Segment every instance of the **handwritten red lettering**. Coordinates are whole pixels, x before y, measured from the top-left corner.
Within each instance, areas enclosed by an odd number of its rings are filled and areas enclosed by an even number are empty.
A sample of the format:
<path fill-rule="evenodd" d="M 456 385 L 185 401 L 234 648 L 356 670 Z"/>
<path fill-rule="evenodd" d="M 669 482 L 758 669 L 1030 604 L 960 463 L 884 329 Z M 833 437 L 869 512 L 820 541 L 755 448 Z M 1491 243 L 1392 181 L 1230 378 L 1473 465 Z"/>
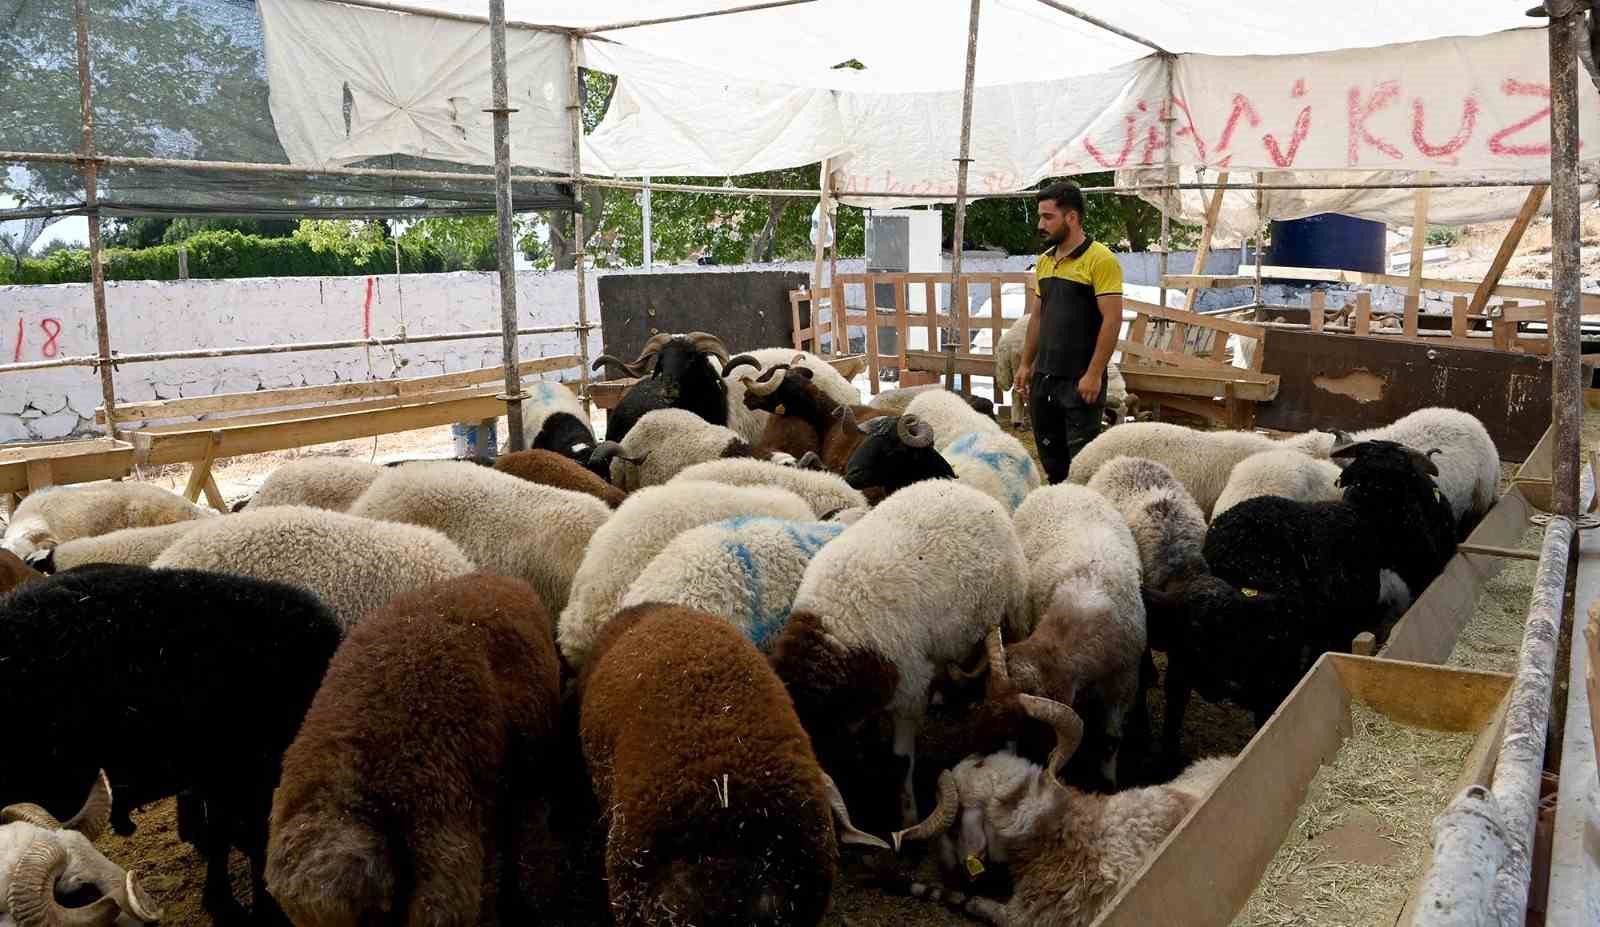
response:
<path fill-rule="evenodd" d="M 1551 150 L 1549 143 L 1537 144 L 1507 144 L 1507 138 L 1548 118 L 1552 107 L 1548 104 L 1530 115 L 1500 130 L 1489 138 L 1488 147 L 1493 154 L 1501 156 L 1547 156 Z M 1549 101 L 1551 92 L 1548 84 L 1526 83 L 1509 77 L 1502 85 L 1502 92 L 1508 96 L 1531 96 Z"/>
<path fill-rule="evenodd" d="M 1253 129 L 1259 127 L 1261 120 L 1259 115 L 1247 97 L 1242 94 L 1235 93 L 1233 100 L 1233 106 L 1218 144 L 1217 152 L 1219 155 L 1230 147 L 1233 136 L 1241 117 L 1249 118 L 1249 127 Z"/>
<path fill-rule="evenodd" d="M 58 355 L 59 351 L 58 341 L 63 327 L 59 319 L 52 318 L 44 318 L 39 324 L 40 329 L 45 333 L 46 339 L 41 349 L 42 356 L 47 359 L 53 359 Z"/>
<path fill-rule="evenodd" d="M 1425 105 L 1419 97 L 1412 100 L 1412 138 L 1417 150 L 1427 157 L 1449 159 L 1451 163 L 1455 163 L 1454 155 L 1466 146 L 1474 131 L 1479 108 L 1476 98 L 1469 96 L 1464 101 L 1460 126 L 1455 134 L 1443 144 L 1435 145 L 1428 142 L 1425 136 Z"/>
<path fill-rule="evenodd" d="M 13 361 L 20 362 L 22 358 L 24 330 L 24 321 L 20 316 L 17 321 L 17 330 Z"/>
<path fill-rule="evenodd" d="M 1164 129 L 1158 133 L 1160 120 L 1165 118 L 1167 108 L 1163 107 L 1160 119 L 1147 127 L 1146 140 L 1140 161 L 1142 165 L 1148 166 L 1153 164 L 1155 160 L 1155 154 L 1167 147 Z M 1142 101 L 1139 105 L 1141 112 L 1146 111 L 1146 106 Z"/>
<path fill-rule="evenodd" d="M 1292 167 L 1301 143 L 1308 136 L 1311 117 L 1311 107 L 1307 106 L 1299 112 L 1286 152 L 1281 148 L 1277 138 L 1271 132 L 1263 135 L 1262 141 L 1274 163 L 1278 167 L 1283 168 Z"/>
<path fill-rule="evenodd" d="M 1348 123 L 1349 131 L 1347 153 L 1347 163 L 1352 167 L 1359 163 L 1359 148 L 1362 143 L 1372 146 L 1390 158 L 1398 160 L 1403 157 L 1401 151 L 1390 142 L 1372 135 L 1366 128 L 1366 123 L 1369 118 L 1393 102 L 1401 92 L 1397 81 L 1384 81 L 1367 101 L 1363 103 L 1360 88 L 1352 87 L 1348 92 Z"/>
<path fill-rule="evenodd" d="M 1174 132 L 1177 138 L 1192 138 L 1200 163 L 1209 163 L 1207 157 L 1207 145 L 1196 127 L 1191 111 L 1184 100 L 1176 97 L 1172 102 L 1183 115 L 1185 124 Z"/>
<path fill-rule="evenodd" d="M 1108 168 L 1119 168 L 1126 164 L 1135 143 L 1135 127 L 1136 117 L 1131 114 L 1124 116 L 1124 138 L 1123 147 L 1118 158 L 1114 161 L 1108 159 L 1098 149 L 1090 139 L 1085 136 L 1083 143 L 1084 148 L 1101 167 Z"/>
<path fill-rule="evenodd" d="M 1291 97 L 1297 99 L 1304 97 L 1307 92 L 1307 86 L 1304 77 L 1296 80 L 1291 91 Z"/>
<path fill-rule="evenodd" d="M 365 297 L 363 308 L 363 338 L 371 338 L 371 310 L 374 282 L 374 278 L 368 277 L 366 281 Z"/>

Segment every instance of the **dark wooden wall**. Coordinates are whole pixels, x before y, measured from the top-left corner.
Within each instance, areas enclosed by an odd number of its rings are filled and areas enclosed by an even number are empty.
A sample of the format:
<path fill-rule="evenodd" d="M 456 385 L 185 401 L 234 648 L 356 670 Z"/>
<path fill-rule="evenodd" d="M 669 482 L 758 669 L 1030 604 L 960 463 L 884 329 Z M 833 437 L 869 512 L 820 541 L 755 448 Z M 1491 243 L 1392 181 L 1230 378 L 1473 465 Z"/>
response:
<path fill-rule="evenodd" d="M 606 352 L 630 361 L 656 332 L 706 331 L 718 335 L 731 352 L 792 344 L 789 291 L 803 286 L 809 278 L 802 272 L 756 271 L 731 273 L 681 273 L 613 275 L 598 279 L 602 337 Z M 621 370 L 610 370 L 608 377 L 622 376 Z"/>
<path fill-rule="evenodd" d="M 1551 421 L 1551 377 L 1549 361 L 1537 356 L 1405 341 L 1389 337 L 1267 330 L 1263 372 L 1281 376 L 1277 398 L 1258 407 L 1257 426 L 1299 433 L 1313 428 L 1354 430 L 1387 424 L 1417 409 L 1433 406 L 1458 408 L 1482 420 L 1504 460 L 1521 461 L 1530 453 Z"/>

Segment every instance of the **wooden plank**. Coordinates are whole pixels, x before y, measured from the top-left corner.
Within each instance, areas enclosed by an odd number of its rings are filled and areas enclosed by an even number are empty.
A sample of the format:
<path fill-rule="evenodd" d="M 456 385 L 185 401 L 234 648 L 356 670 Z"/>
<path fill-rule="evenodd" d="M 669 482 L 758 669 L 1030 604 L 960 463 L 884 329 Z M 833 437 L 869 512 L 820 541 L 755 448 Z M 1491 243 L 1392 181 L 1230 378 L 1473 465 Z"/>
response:
<path fill-rule="evenodd" d="M 1371 295 L 1367 292 L 1360 292 L 1356 298 L 1356 310 L 1353 316 L 1352 328 L 1355 335 L 1362 336 L 1368 335 L 1371 329 L 1372 307 Z"/>
<path fill-rule="evenodd" d="M 1509 262 L 1532 220 L 1536 216 L 1548 190 L 1548 185 L 1536 185 L 1530 191 L 1520 211 L 1502 242 L 1485 276 L 1472 293 L 1469 312 L 1473 315 L 1481 314 L 1487 305 L 1487 301 L 1496 288 Z"/>
<path fill-rule="evenodd" d="M 1513 477 L 1513 485 L 1526 497 L 1530 504 L 1544 511 L 1552 510 L 1552 479 L 1554 436 L 1554 428 L 1552 424 L 1545 429 L 1540 439 Z"/>
<path fill-rule="evenodd" d="M 1211 399 L 1226 399 L 1227 384 L 1235 384 L 1236 399 L 1265 402 L 1277 397 L 1278 384 L 1275 379 L 1260 381 L 1231 379 L 1227 374 L 1213 375 L 1198 371 L 1173 368 L 1141 367 L 1134 371 L 1122 370 L 1129 390 L 1141 396 L 1159 394 Z"/>
<path fill-rule="evenodd" d="M 1309 327 L 1312 332 L 1319 332 L 1323 330 L 1326 297 L 1324 291 L 1316 291 L 1311 294 L 1308 311 Z"/>
<path fill-rule="evenodd" d="M 848 309 L 845 294 L 845 282 L 840 278 L 835 276 L 830 299 L 830 322 L 831 342 L 828 354 L 839 355 L 849 353 Z"/>
<path fill-rule="evenodd" d="M 1261 325 L 1243 322 L 1219 316 L 1208 316 L 1125 298 L 1124 308 L 1148 317 L 1185 323 L 1194 326 L 1246 337 L 1259 337 L 1264 330 Z"/>
<path fill-rule="evenodd" d="M 1207 358 L 1160 349 L 1120 339 L 1116 348 L 1126 356 L 1132 356 L 1160 362 L 1187 369 L 1218 372 L 1224 372 L 1231 378 L 1236 376 L 1260 380 L 1260 376 Z"/>
<path fill-rule="evenodd" d="M 1517 327 L 1516 317 L 1520 303 L 1509 301 L 1502 305 L 1502 311 L 1500 315 L 1492 319 L 1493 345 L 1496 350 L 1505 351 L 1511 350 Z"/>
<path fill-rule="evenodd" d="M 799 304 L 802 298 L 801 291 L 791 290 L 789 294 L 790 302 L 791 318 L 792 346 L 797 350 L 804 350 L 804 339 L 800 317 Z"/>
<path fill-rule="evenodd" d="M 1226 190 L 1220 186 L 1213 191 L 1208 205 L 1192 271 L 1196 275 L 1203 275 L 1208 257 Z M 1189 288 L 1186 294 L 1183 309 L 1192 312 L 1199 293 L 1198 288 Z M 1227 184 L 1228 172 L 1219 172 L 1216 182 L 1220 185 Z"/>
<path fill-rule="evenodd" d="M 896 301 L 895 322 L 897 333 L 897 367 L 903 370 L 905 353 L 909 348 L 909 333 L 910 329 L 909 306 L 909 286 L 902 277 L 895 282 Z"/>
<path fill-rule="evenodd" d="M 1453 299 L 1451 322 L 1451 340 L 1458 342 L 1466 342 L 1469 337 L 1470 310 L 1467 298 L 1463 296 L 1457 296 Z"/>
<path fill-rule="evenodd" d="M 1476 604 L 1484 586 L 1507 565 L 1504 559 L 1458 551 L 1447 563 L 1443 571 L 1416 600 L 1392 630 L 1381 652 L 1384 658 L 1423 663 L 1443 663 L 1449 658 L 1462 630 L 1475 614 Z M 1501 497 L 1468 538 L 1468 545 L 1493 547 L 1516 545 L 1525 531 L 1533 508 L 1517 488 L 1513 488 Z"/>
<path fill-rule="evenodd" d="M 504 375 L 503 367 L 492 367 L 435 376 L 379 380 L 308 387 L 300 387 L 217 394 L 209 396 L 149 401 L 116 406 L 118 422 L 145 421 L 192 417 L 209 414 L 278 408 L 319 403 L 409 396 L 500 381 Z M 576 367 L 580 361 L 577 355 L 563 355 L 522 362 L 518 369 L 522 376 Z M 95 410 L 97 423 L 104 424 L 104 407 Z"/>
<path fill-rule="evenodd" d="M 938 308 L 937 295 L 937 283 L 933 281 L 924 281 L 925 293 L 925 304 L 927 335 L 927 351 L 936 352 L 940 349 L 937 321 Z"/>
<path fill-rule="evenodd" d="M 956 354 L 951 352 L 908 351 L 906 361 L 908 369 L 912 370 L 936 373 L 943 375 L 949 369 L 954 373 L 963 376 L 993 376 L 995 360 L 991 355 Z"/>
<path fill-rule="evenodd" d="M 51 478 L 55 485 L 62 485 L 123 477 L 131 473 L 136 451 L 130 444 L 105 441 L 98 446 L 85 449 L 80 446 L 88 442 L 69 442 L 81 447 L 71 454 L 55 453 L 47 456 L 23 457 L 14 451 L 7 454 L 0 454 L 0 493 L 21 493 L 29 490 L 28 466 L 31 460 L 44 460 L 49 463 Z"/>
<path fill-rule="evenodd" d="M 1162 277 L 1161 282 L 1169 289 L 1185 289 L 1192 292 L 1203 289 L 1229 289 L 1253 286 L 1254 277 L 1241 274 L 1194 274 L 1169 274 Z"/>
<path fill-rule="evenodd" d="M 968 278 L 964 275 L 956 281 L 952 299 L 956 323 L 956 351 L 960 354 L 970 354 L 970 319 Z M 961 388 L 962 394 L 970 394 L 970 374 L 963 374 Z"/>
<path fill-rule="evenodd" d="M 1147 344 L 1148 315 L 1141 310 L 1130 324 L 1127 340 L 1135 344 Z M 1121 357 L 1120 364 L 1125 367 L 1144 364 L 1142 359 L 1131 355 Z"/>
<path fill-rule="evenodd" d="M 1498 317 L 1513 323 L 1532 321 L 1544 322 L 1548 324 L 1550 320 L 1550 305 L 1545 303 L 1538 303 L 1526 305 L 1514 302 L 1503 305 Z"/>
<path fill-rule="evenodd" d="M 219 512 L 228 513 L 228 508 L 226 502 L 215 481 L 214 476 L 208 476 L 203 485 L 203 490 L 208 503 Z"/>
<path fill-rule="evenodd" d="M 1224 403 L 1211 400 L 1166 394 L 1149 394 L 1141 393 L 1142 407 L 1147 403 L 1162 415 L 1170 411 L 1177 411 L 1205 420 L 1218 428 L 1231 429 L 1229 410 Z"/>
<path fill-rule="evenodd" d="M 192 464 L 191 474 L 183 494 L 191 502 L 196 502 L 206 482 L 211 481 L 211 469 L 216 458 L 221 441 L 221 431 L 212 431 L 204 457 Z"/>
<path fill-rule="evenodd" d="M 1003 282 L 998 275 L 990 276 L 991 308 L 990 322 L 991 338 L 991 353 L 997 353 L 1003 336 L 1005 332 L 1005 319 L 1003 313 Z"/>
<path fill-rule="evenodd" d="M 865 289 L 866 296 L 865 337 L 869 386 L 872 395 L 877 395 L 880 389 L 879 351 L 878 346 L 879 338 L 878 327 L 880 322 L 876 298 L 876 283 L 869 283 Z"/>
<path fill-rule="evenodd" d="M 53 462 L 47 458 L 34 458 L 26 461 L 25 467 L 27 482 L 27 488 L 30 493 L 45 489 L 55 485 L 55 480 L 53 474 Z"/>
<path fill-rule="evenodd" d="M 1421 282 L 1423 278 L 1423 262 L 1427 233 L 1427 221 L 1430 191 L 1426 187 L 1416 191 L 1414 195 L 1414 217 L 1411 240 L 1411 259 L 1403 325 L 1403 335 L 1413 338 L 1417 335 L 1421 293 Z"/>

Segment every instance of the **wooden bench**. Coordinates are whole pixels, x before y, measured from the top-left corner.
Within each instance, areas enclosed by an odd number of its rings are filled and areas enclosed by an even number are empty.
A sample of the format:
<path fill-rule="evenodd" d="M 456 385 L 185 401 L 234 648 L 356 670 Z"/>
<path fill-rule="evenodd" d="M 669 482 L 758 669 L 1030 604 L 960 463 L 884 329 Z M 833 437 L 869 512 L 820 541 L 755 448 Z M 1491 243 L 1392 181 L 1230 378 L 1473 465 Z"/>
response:
<path fill-rule="evenodd" d="M 52 486 L 108 479 L 121 479 L 130 473 L 134 462 L 135 450 L 132 444 L 107 438 L 10 446 L 0 449 L 0 495 L 12 512 L 22 495 Z"/>
<path fill-rule="evenodd" d="M 437 376 L 257 391 L 129 404 L 118 408 L 118 423 L 164 421 L 179 418 L 189 421 L 151 425 L 122 433 L 131 448 L 132 461 L 144 466 L 189 462 L 193 469 L 184 495 L 195 502 L 203 492 L 210 504 L 221 510 L 225 505 L 211 472 L 216 458 L 287 449 L 469 421 L 491 422 L 505 414 L 501 368 L 495 367 Z M 522 376 L 576 367 L 579 359 L 572 354 L 527 361 L 518 366 Z M 103 408 L 96 417 L 103 421 Z"/>

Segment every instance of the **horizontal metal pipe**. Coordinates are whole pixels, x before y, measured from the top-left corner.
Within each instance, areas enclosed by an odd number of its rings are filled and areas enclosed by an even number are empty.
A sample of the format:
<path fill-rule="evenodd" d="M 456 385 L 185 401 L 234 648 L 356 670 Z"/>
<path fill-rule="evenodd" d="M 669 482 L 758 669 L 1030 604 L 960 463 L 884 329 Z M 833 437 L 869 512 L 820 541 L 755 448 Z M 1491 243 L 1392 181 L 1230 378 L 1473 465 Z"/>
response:
<path fill-rule="evenodd" d="M 1138 44 L 1148 47 L 1161 54 L 1170 57 L 1171 53 L 1157 43 L 1104 21 L 1085 12 L 1054 0 L 1038 0 L 1044 5 Z"/>
<path fill-rule="evenodd" d="M 755 3 L 741 6 L 695 13 L 649 19 L 642 19 L 572 30 L 580 36 L 588 36 L 600 33 L 654 25 L 658 25 L 705 19 L 733 14 L 771 9 L 816 2 L 816 0 L 772 0 L 772 2 Z"/>
<path fill-rule="evenodd" d="M 215 161 L 100 155 L 88 157 L 78 153 L 0 150 L 0 162 L 81 164 L 90 161 L 103 167 L 178 169 L 205 172 L 225 172 L 296 175 L 320 175 L 382 179 L 405 179 L 447 181 L 472 181 L 493 183 L 493 173 L 465 173 L 402 169 L 299 166 L 295 165 L 252 162 Z M 513 184 L 571 183 L 572 177 L 563 175 L 512 175 Z"/>
<path fill-rule="evenodd" d="M 112 359 L 112 366 L 172 360 L 216 358 L 341 349 L 359 347 L 383 347 L 408 344 L 480 339 L 502 338 L 502 330 L 495 329 L 386 338 L 353 339 L 334 341 L 274 344 L 230 348 L 200 349 L 115 355 Z M 42 361 L 0 365 L 0 374 L 78 366 L 99 367 L 100 361 L 96 356 L 71 356 Z M 517 329 L 519 335 L 536 335 L 580 331 L 591 326 L 567 324 Z"/>
<path fill-rule="evenodd" d="M 359 7 L 389 12 L 395 12 L 487 26 L 490 20 L 486 16 L 449 12 L 397 3 L 381 2 L 381 0 L 326 0 L 343 5 Z M 504 23 L 507 28 L 563 34 L 570 34 L 577 31 L 569 27 L 530 23 L 521 21 L 508 20 Z"/>

